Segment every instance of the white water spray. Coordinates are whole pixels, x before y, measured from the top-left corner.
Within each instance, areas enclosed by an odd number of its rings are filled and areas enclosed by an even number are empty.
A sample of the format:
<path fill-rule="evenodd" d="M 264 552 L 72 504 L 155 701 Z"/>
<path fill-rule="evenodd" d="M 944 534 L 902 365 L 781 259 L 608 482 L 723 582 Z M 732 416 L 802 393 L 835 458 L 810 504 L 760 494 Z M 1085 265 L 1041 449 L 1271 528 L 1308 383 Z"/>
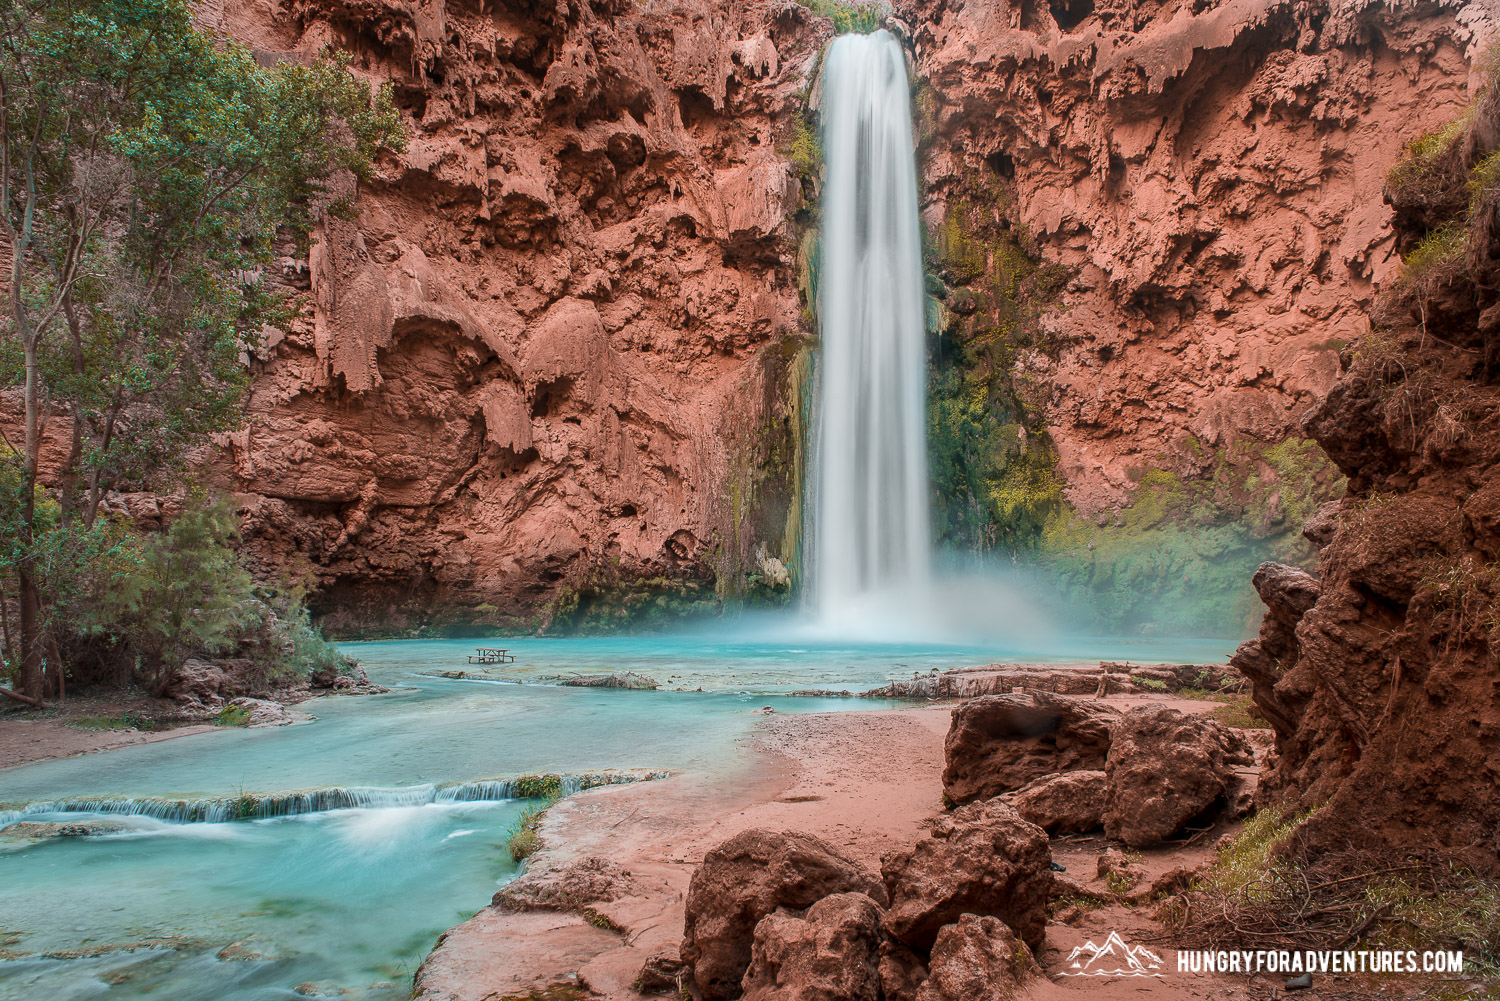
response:
<path fill-rule="evenodd" d="M 826 160 L 820 287 L 822 345 L 818 435 L 816 453 L 812 577 L 822 627 L 850 635 L 907 633 L 924 619 L 931 592 L 932 563 L 926 450 L 924 300 L 909 85 L 903 53 L 894 36 L 881 31 L 868 35 L 845 35 L 833 41 L 826 60 L 822 112 Z"/>

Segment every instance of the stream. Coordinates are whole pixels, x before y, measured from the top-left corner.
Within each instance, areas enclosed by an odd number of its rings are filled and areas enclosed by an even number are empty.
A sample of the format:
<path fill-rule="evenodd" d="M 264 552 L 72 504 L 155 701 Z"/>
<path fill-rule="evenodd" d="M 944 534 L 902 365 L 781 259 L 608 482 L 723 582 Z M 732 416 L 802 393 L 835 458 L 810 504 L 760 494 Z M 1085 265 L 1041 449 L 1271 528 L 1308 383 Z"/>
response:
<path fill-rule="evenodd" d="M 516 870 L 505 848 L 507 829 L 526 807 L 500 779 L 541 772 L 580 776 L 617 769 L 690 770 L 728 783 L 747 779 L 742 745 L 758 718 L 750 710 L 770 703 L 781 713 L 859 710 L 886 704 L 871 700 L 777 697 L 796 688 L 866 689 L 919 672 L 1003 659 L 995 648 L 723 641 L 707 633 L 674 637 L 408 641 L 345 644 L 389 695 L 320 697 L 299 706 L 316 720 L 288 727 L 206 733 L 0 771 L 0 887 L 0 999 L 155 998 L 254 1001 L 312 996 L 385 1001 L 408 997 L 413 973 L 440 933 L 476 912 Z M 1129 642 L 1117 640 L 1056 652 L 1056 656 L 1187 662 L 1218 662 L 1233 646 L 1226 640 Z M 654 676 L 665 690 L 631 691 L 432 676 L 441 671 L 497 672 L 526 683 L 564 674 L 629 670 Z M 101 832 L 87 836 L 20 838 L 16 823 L 73 823 Z M 517 663 L 474 668 L 465 659 L 478 642 L 511 648 Z"/>

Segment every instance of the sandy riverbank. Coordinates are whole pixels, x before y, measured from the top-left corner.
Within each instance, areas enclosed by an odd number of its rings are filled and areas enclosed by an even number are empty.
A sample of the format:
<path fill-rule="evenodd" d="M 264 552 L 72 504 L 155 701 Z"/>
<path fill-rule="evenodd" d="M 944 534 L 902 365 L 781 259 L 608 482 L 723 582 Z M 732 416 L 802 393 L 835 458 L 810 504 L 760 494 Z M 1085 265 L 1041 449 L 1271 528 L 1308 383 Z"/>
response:
<path fill-rule="evenodd" d="M 756 827 L 812 833 L 830 842 L 848 856 L 877 871 L 882 853 L 915 842 L 928 818 L 941 811 L 943 742 L 949 723 L 949 705 L 923 705 L 900 709 L 768 717 L 746 747 L 751 776 L 729 787 L 686 774 L 666 781 L 591 791 L 559 802 L 541 825 L 545 849 L 511 889 L 566 896 L 575 909 L 520 911 L 491 906 L 444 935 L 417 975 L 418 997 L 432 1001 L 478 1001 L 560 984 L 580 984 L 590 997 L 637 1001 L 634 979 L 649 956 L 674 951 L 682 935 L 684 899 L 693 870 L 706 852 L 739 831 Z M 1157 998 L 1224 998 L 1262 996 L 1269 984 L 1178 974 L 1173 950 L 1146 938 L 1160 933 L 1143 909 L 1122 904 L 1067 916 L 1076 924 L 1051 923 L 1040 962 L 1055 974 L 1073 947 L 1116 931 L 1147 944 L 1166 959 L 1167 977 L 1120 981 L 1097 978 L 1035 980 L 1026 997 Z M 1094 879 L 1097 855 L 1110 844 L 1101 837 L 1054 840 L 1053 855 L 1077 881 L 1104 892 L 1104 881 Z M 1141 863 L 1148 881 L 1172 868 L 1204 860 L 1215 833 L 1189 847 L 1145 853 Z M 1186 711 L 1210 711 L 1216 703 L 1137 695 L 1109 697 L 1115 704 L 1165 703 Z"/>
<path fill-rule="evenodd" d="M 61 758 L 153 742 L 220 729 L 212 724 L 204 723 L 184 725 L 165 730 L 144 731 L 131 728 L 101 729 L 87 729 L 60 719 L 24 719 L 0 718 L 0 770 L 44 760 Z"/>

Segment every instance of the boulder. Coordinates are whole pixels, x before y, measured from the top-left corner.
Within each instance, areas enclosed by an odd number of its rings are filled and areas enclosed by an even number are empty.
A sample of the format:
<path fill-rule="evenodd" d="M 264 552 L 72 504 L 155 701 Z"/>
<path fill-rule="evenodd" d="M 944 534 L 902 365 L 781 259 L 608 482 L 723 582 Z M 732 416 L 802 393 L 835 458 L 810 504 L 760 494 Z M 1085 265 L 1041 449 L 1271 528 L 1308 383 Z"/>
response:
<path fill-rule="evenodd" d="M 756 925 L 779 908 L 802 911 L 825 897 L 845 892 L 864 893 L 883 906 L 887 895 L 879 880 L 865 869 L 839 855 L 834 848 L 816 837 L 796 832 L 776 832 L 754 829 L 742 832 L 707 853 L 690 882 L 685 908 L 684 936 L 681 953 L 705 999 L 735 998 L 741 995 L 741 983 L 750 964 Z"/>
<path fill-rule="evenodd" d="M 197 659 L 189 658 L 169 677 L 161 693 L 163 697 L 182 702 L 198 702 L 209 704 L 216 702 L 232 689 L 232 678 L 220 665 Z"/>
<path fill-rule="evenodd" d="M 814 903 L 801 918 L 781 909 L 759 921 L 755 929 L 751 963 L 743 982 L 744 1001 L 880 1001 L 879 958 L 882 910 L 864 893 L 838 893 Z"/>
<path fill-rule="evenodd" d="M 929 964 L 929 975 L 916 994 L 916 1001 L 1004 1001 L 1016 997 L 1025 979 L 1034 966 L 1030 952 L 1006 924 L 993 916 L 964 914 L 956 922 L 941 929 L 934 944 Z"/>
<path fill-rule="evenodd" d="M 945 741 L 944 791 L 950 801 L 959 805 L 1019 789 L 1038 777 L 1058 771 L 1102 769 L 1109 749 L 1111 725 L 1119 713 L 1112 707 L 1086 699 L 1065 697 L 1043 692 L 976 697 L 953 709 L 951 726 Z"/>
<path fill-rule="evenodd" d="M 917 993 L 929 973 L 924 960 L 900 942 L 887 938 L 881 945 L 878 964 L 879 975 L 884 1001 L 916 1001 Z"/>
<path fill-rule="evenodd" d="M 521 876 L 507 883 L 492 896 L 492 904 L 513 911 L 530 911 L 547 910 L 570 911 L 589 904 L 614 901 L 636 889 L 636 883 L 631 873 L 613 861 L 599 856 L 587 856 L 553 863 L 536 864 L 535 858 Z"/>
<path fill-rule="evenodd" d="M 295 715 L 285 706 L 276 702 L 245 697 L 240 697 L 229 702 L 227 707 L 241 710 L 249 714 L 245 725 L 251 728 L 282 726 L 295 722 Z"/>
<path fill-rule="evenodd" d="M 1135 848 L 1153 845 L 1177 833 L 1190 821 L 1204 817 L 1215 807 L 1238 800 L 1242 783 L 1233 766 L 1252 764 L 1254 754 L 1245 739 L 1214 720 L 1156 705 L 1136 708 L 1124 714 L 1116 725 L 1106 765 L 1104 824 L 1107 835 Z"/>
<path fill-rule="evenodd" d="M 930 951 L 940 929 L 966 914 L 993 915 L 1008 924 L 1027 945 L 1037 949 L 1043 940 L 1047 904 L 1052 886 L 1051 859 L 1047 836 L 1041 828 L 1023 819 L 1013 807 L 994 799 L 965 806 L 934 821 L 930 831 L 911 849 L 886 856 L 882 870 L 892 900 L 885 927 L 896 938 L 921 954 Z"/>
<path fill-rule="evenodd" d="M 1011 797 L 1010 802 L 1021 816 L 1052 834 L 1080 833 L 1101 826 L 1106 776 L 1103 770 L 1079 770 L 1048 775 L 1033 781 Z"/>

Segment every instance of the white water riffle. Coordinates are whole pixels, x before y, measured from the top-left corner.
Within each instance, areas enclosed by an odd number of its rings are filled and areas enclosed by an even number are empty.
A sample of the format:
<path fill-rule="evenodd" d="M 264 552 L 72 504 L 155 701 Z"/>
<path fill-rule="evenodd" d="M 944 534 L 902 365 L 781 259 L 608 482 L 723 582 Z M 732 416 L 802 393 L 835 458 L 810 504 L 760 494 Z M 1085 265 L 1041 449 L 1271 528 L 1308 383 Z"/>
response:
<path fill-rule="evenodd" d="M 540 779 L 555 779 L 558 791 L 565 796 L 589 788 L 665 778 L 671 773 L 659 770 L 629 769 L 590 773 L 482 780 L 395 788 L 337 787 L 293 792 L 199 799 L 143 798 L 105 798 L 50 800 L 30 803 L 18 809 L 0 811 L 0 831 L 13 824 L 32 819 L 42 820 L 55 815 L 90 815 L 146 817 L 178 824 L 197 823 L 217 824 L 238 820 L 264 819 L 349 809 L 375 809 L 523 799 L 534 795 Z"/>
<path fill-rule="evenodd" d="M 824 69 L 822 115 L 826 166 L 822 220 L 822 263 L 820 277 L 821 376 L 815 468 L 812 582 L 820 625 L 830 631 L 867 637 L 919 632 L 930 604 L 932 567 L 926 446 L 924 298 L 909 84 L 902 48 L 891 34 L 881 31 L 868 35 L 845 35 L 832 42 Z"/>

